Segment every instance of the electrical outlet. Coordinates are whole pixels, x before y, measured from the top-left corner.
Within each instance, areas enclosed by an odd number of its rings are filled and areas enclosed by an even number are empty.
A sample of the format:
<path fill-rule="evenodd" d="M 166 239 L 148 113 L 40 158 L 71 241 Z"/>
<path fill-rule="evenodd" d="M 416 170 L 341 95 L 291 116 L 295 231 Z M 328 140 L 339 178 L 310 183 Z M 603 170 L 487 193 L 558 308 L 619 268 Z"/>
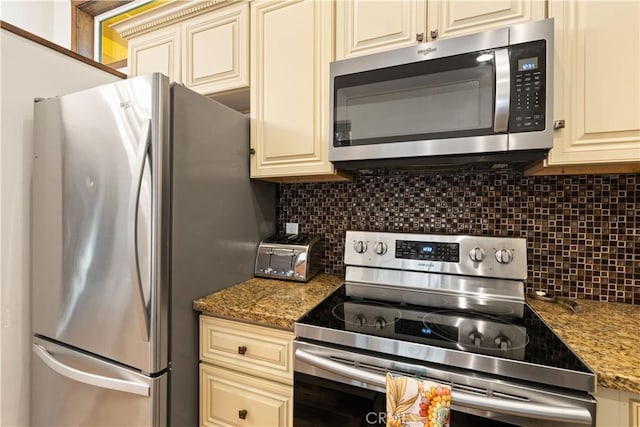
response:
<path fill-rule="evenodd" d="M 298 234 L 299 230 L 299 224 L 297 223 L 286 223 L 285 228 L 286 235 L 287 234 Z"/>

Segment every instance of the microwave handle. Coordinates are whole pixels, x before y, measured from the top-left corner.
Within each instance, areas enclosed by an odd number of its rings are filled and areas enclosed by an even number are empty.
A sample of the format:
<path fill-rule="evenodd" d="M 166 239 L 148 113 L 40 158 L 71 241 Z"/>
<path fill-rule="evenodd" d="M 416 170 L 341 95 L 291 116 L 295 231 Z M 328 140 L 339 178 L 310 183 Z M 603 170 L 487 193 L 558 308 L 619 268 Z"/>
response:
<path fill-rule="evenodd" d="M 495 98 L 494 129 L 495 132 L 506 132 L 508 128 L 510 104 L 510 90 L 511 86 L 510 77 L 510 65 L 508 49 L 501 49 L 494 52 L 496 77 Z"/>

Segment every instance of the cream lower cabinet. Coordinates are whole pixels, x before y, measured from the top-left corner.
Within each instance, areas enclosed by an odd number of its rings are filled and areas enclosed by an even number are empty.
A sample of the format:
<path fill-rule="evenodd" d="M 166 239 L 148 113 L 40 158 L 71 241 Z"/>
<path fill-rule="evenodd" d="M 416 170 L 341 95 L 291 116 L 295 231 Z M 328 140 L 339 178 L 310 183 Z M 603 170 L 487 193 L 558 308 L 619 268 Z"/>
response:
<path fill-rule="evenodd" d="M 546 4 L 545 0 L 480 1 L 442 0 L 337 0 L 336 13 L 336 60 L 412 45 L 418 43 L 467 34 L 533 20 L 544 19 Z"/>
<path fill-rule="evenodd" d="M 200 426 L 255 426 L 288 427 L 293 426 L 293 363 L 292 342 L 295 335 L 290 332 L 202 315 L 200 319 Z"/>
<path fill-rule="evenodd" d="M 640 395 L 608 388 L 600 387 L 595 396 L 597 402 L 596 427 L 640 427 Z"/>
<path fill-rule="evenodd" d="M 113 26 L 128 42 L 128 57 L 129 75 L 134 76 L 157 72 L 168 75 L 172 81 L 178 82 L 203 95 L 208 95 L 232 91 L 248 90 L 249 82 L 249 5 L 247 0 L 238 0 L 220 5 L 217 1 L 195 2 L 171 1 Z M 245 92 L 244 108 L 236 108 L 246 110 L 248 106 L 248 97 Z"/>
<path fill-rule="evenodd" d="M 564 120 L 564 127 L 555 131 L 553 148 L 550 152 L 545 167 L 532 170 L 535 174 L 572 173 L 640 172 L 640 49 L 638 44 L 640 39 L 640 1 L 574 1 L 554 0 L 549 3 L 549 13 L 555 20 L 555 55 L 554 120 Z"/>
<path fill-rule="evenodd" d="M 265 1 L 251 1 L 251 86 L 250 103 L 251 125 L 251 177 L 275 181 L 316 181 L 344 179 L 337 174 L 328 159 L 329 99 L 329 66 L 333 56 L 333 24 L 334 2 L 307 0 Z"/>

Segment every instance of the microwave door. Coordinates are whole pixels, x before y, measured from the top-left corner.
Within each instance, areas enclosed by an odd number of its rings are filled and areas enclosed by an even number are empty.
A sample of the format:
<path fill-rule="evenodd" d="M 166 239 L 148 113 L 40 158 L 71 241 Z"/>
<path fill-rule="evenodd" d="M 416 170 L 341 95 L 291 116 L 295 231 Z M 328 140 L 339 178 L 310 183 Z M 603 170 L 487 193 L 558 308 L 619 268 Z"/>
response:
<path fill-rule="evenodd" d="M 361 146 L 365 148 L 358 158 L 409 157 L 493 151 L 505 151 L 506 147 L 509 112 L 509 63 L 507 49 L 483 51 L 364 72 L 353 75 L 337 76 L 334 81 L 334 147 L 349 147 L 352 153 L 359 151 L 356 147 Z M 468 137 L 485 137 L 479 145 L 477 140 L 473 142 Z M 352 160 L 335 158 L 332 160 Z"/>

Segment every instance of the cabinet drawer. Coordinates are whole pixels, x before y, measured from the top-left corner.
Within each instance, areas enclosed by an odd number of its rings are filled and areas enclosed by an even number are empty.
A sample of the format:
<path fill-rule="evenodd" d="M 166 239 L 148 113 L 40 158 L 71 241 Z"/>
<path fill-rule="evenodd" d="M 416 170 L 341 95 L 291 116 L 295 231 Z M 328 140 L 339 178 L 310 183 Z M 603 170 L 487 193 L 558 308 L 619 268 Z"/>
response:
<path fill-rule="evenodd" d="M 262 426 L 285 427 L 292 426 L 292 400 L 293 390 L 291 386 L 287 386 L 267 380 L 263 380 L 200 363 L 201 426 Z"/>
<path fill-rule="evenodd" d="M 209 363 L 243 372 L 249 372 L 253 375 L 289 384 L 293 384 L 292 341 L 295 335 L 290 332 L 284 331 L 206 316 L 200 316 L 200 359 Z"/>

